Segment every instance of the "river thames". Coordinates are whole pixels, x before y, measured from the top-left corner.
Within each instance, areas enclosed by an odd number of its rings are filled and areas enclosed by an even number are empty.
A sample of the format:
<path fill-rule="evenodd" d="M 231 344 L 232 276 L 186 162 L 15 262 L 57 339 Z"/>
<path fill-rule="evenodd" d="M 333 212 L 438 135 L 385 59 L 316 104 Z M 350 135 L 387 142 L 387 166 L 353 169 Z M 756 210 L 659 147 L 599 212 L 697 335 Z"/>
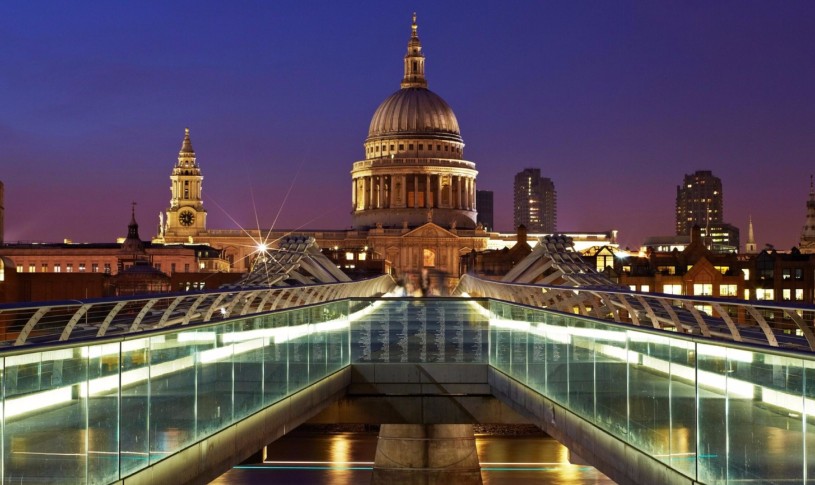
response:
<path fill-rule="evenodd" d="M 236 467 L 211 483 L 220 485 L 299 484 L 362 484 L 370 482 L 377 441 L 377 431 L 332 432 L 298 429 L 269 445 L 264 463 L 246 464 Z M 554 439 L 542 433 L 525 433 L 517 435 L 476 434 L 476 445 L 482 469 L 481 476 L 485 485 L 555 484 L 562 485 L 613 484 L 615 483 L 593 467 L 582 465 L 573 465 L 568 462 L 568 450 Z"/>

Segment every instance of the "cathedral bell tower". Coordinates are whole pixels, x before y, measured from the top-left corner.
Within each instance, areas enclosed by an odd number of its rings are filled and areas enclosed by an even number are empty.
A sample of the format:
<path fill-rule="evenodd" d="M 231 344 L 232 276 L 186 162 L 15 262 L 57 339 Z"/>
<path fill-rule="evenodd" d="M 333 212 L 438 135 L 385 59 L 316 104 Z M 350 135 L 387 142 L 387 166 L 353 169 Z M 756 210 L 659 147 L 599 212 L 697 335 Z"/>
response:
<path fill-rule="evenodd" d="M 190 129 L 185 127 L 185 135 L 177 162 L 170 177 L 171 181 L 171 201 L 166 213 L 166 223 L 160 220 L 159 237 L 187 237 L 199 234 L 206 230 L 206 211 L 203 207 L 202 196 L 202 183 L 203 177 L 199 166 L 196 161 L 195 153 L 190 140 Z"/>

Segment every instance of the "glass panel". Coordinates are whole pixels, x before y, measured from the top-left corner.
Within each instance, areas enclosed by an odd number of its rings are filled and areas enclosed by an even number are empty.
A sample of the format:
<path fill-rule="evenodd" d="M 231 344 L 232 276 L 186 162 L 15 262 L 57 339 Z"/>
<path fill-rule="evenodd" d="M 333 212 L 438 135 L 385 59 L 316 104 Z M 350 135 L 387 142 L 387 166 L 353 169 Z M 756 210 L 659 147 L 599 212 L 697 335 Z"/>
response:
<path fill-rule="evenodd" d="M 629 431 L 631 443 L 642 451 L 663 461 L 667 461 L 670 454 L 671 422 L 670 378 L 669 380 L 671 347 L 669 338 L 643 332 L 629 332 Z"/>
<path fill-rule="evenodd" d="M 287 394 L 288 382 L 288 345 L 286 341 L 288 334 L 288 313 L 283 313 L 261 316 L 265 335 L 270 335 L 263 350 L 263 376 L 264 382 L 263 391 L 264 395 L 263 400 L 267 406 L 276 402 Z"/>
<path fill-rule="evenodd" d="M 215 339 L 215 331 L 205 331 L 186 330 L 176 333 L 150 337 L 150 407 L 149 427 L 150 449 L 150 462 L 154 463 L 194 442 L 196 438 L 196 376 L 195 354 L 199 346 L 206 349 L 212 346 Z"/>
<path fill-rule="evenodd" d="M 728 462 L 728 481 L 739 482 L 753 480 L 759 477 L 766 483 L 799 483 L 803 480 L 804 454 L 802 435 L 802 360 L 737 349 L 727 349 L 728 434 L 729 447 Z"/>
<path fill-rule="evenodd" d="M 628 384 L 629 380 L 627 360 L 628 350 L 628 336 L 626 332 L 619 328 L 606 325 L 597 325 L 597 329 L 587 336 L 595 336 L 594 344 L 596 364 L 595 368 L 596 402 L 595 423 L 618 437 L 625 437 L 628 432 Z"/>
<path fill-rule="evenodd" d="M 811 450 L 815 450 L 815 361 L 809 360 L 804 362 L 804 408 L 805 413 L 804 426 L 805 426 L 803 439 L 806 452 L 804 456 L 805 462 L 805 471 L 808 479 L 807 483 L 815 483 L 815 453 Z"/>
<path fill-rule="evenodd" d="M 569 399 L 570 409 L 593 422 L 595 417 L 595 339 L 598 333 L 596 324 L 588 320 L 566 317 L 569 323 L 569 332 L 572 336 L 569 357 Z M 614 387 L 619 388 L 621 383 Z"/>
<path fill-rule="evenodd" d="M 149 354 L 150 342 L 148 338 L 133 340 L 127 340 L 121 343 L 121 394 L 122 414 L 125 418 L 120 420 L 121 472 L 122 476 L 126 476 L 149 465 L 149 447 L 150 375 L 150 358 Z"/>
<path fill-rule="evenodd" d="M 119 398 L 120 343 L 113 343 L 89 347 L 88 372 L 88 428 L 87 432 L 88 452 L 88 477 L 93 477 L 92 482 L 101 483 L 111 483 L 119 479 L 119 438 L 118 427 L 120 419 L 119 412 L 120 405 Z"/>
<path fill-rule="evenodd" d="M 692 342 L 676 339 L 671 339 L 670 356 L 670 374 L 669 378 L 670 392 L 670 456 L 668 461 L 673 467 L 687 475 L 692 477 L 696 475 L 697 455 L 696 389 L 696 347 Z"/>
<path fill-rule="evenodd" d="M 529 350 L 528 351 L 528 370 L 527 385 L 538 392 L 544 394 L 547 392 L 546 383 L 546 368 L 547 364 L 546 333 L 548 313 L 539 311 L 530 311 L 528 317 L 530 324 L 530 333 L 528 339 Z"/>
<path fill-rule="evenodd" d="M 299 311 L 287 311 L 289 320 L 288 329 L 288 392 L 291 394 L 307 386 L 309 382 L 309 333 L 308 322 L 309 316 L 307 312 Z"/>
<path fill-rule="evenodd" d="M 233 402 L 232 398 L 234 345 L 227 342 L 229 336 L 233 335 L 234 322 L 206 328 L 195 331 L 195 337 L 197 353 L 195 371 L 195 388 L 197 400 L 196 425 L 196 438 L 201 439 L 230 424 L 233 420 L 232 409 Z"/>
<path fill-rule="evenodd" d="M 20 476 L 31 482 L 85 482 L 87 470 L 87 449 L 86 445 L 87 427 L 87 347 L 75 348 L 33 353 L 7 357 L 5 370 L 4 435 L 4 453 L 6 460 L 4 471 L 4 483 L 20 482 Z"/>
<path fill-rule="evenodd" d="M 236 420 L 245 417 L 261 408 L 263 404 L 264 366 L 264 344 L 266 340 L 263 335 L 263 322 L 262 317 L 256 317 L 234 322 L 233 334 L 223 335 L 226 339 L 234 343 L 234 406 Z"/>
<path fill-rule="evenodd" d="M 697 344 L 698 356 L 697 384 L 698 404 L 697 412 L 698 428 L 698 476 L 697 480 L 703 483 L 715 483 L 724 482 L 727 478 L 727 438 L 728 434 L 727 407 L 727 378 L 728 364 L 724 347 L 704 344 Z"/>

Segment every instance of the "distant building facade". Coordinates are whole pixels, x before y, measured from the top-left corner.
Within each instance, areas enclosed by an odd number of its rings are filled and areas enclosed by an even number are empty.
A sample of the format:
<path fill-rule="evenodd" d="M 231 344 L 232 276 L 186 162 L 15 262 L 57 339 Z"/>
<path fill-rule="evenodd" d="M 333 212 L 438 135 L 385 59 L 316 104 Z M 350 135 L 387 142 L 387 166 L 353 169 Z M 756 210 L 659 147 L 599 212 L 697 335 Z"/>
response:
<path fill-rule="evenodd" d="M 688 235 L 695 224 L 702 228 L 723 223 L 723 208 L 722 185 L 721 180 L 710 172 L 705 170 L 685 175 L 682 185 L 677 186 L 676 205 L 676 235 Z"/>
<path fill-rule="evenodd" d="M 488 231 L 495 231 L 494 220 L 494 205 L 493 192 L 485 190 L 477 190 L 476 193 L 477 221 L 479 223 Z"/>
<path fill-rule="evenodd" d="M 557 210 L 556 203 L 557 197 L 553 180 L 541 176 L 540 169 L 528 168 L 514 175 L 514 221 L 515 227 L 524 225 L 530 233 L 554 233 L 556 229 L 556 218 Z"/>

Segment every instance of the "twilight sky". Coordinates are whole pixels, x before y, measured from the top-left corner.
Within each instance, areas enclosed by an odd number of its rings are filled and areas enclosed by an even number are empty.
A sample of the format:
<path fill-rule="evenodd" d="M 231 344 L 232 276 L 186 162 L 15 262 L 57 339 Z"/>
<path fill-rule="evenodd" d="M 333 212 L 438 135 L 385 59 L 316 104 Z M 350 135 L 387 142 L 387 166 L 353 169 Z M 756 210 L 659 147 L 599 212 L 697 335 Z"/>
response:
<path fill-rule="evenodd" d="M 456 113 L 466 145 L 465 158 L 476 163 L 478 188 L 495 191 L 496 229 L 512 231 L 512 175 L 526 167 L 537 167 L 555 182 L 558 193 L 558 231 L 601 231 L 618 228 L 622 246 L 637 247 L 648 236 L 673 234 L 675 190 L 685 174 L 704 169 L 723 179 L 724 220 L 740 227 L 746 241 L 748 215 L 752 213 L 757 243 L 788 249 L 797 243 L 804 221 L 810 174 L 815 170 L 815 1 L 623 1 L 501 2 L 472 1 L 361 2 L 243 1 L 35 2 L 11 0 L 0 4 L 0 178 L 5 184 L 5 240 L 107 242 L 125 234 L 133 200 L 143 240 L 152 236 L 170 197 L 169 176 L 187 126 L 204 176 L 204 198 L 209 228 L 262 227 L 335 229 L 350 227 L 350 168 L 360 158 L 371 116 L 381 101 L 399 88 L 412 11 L 417 11 L 430 89 L 444 98 Z"/>

